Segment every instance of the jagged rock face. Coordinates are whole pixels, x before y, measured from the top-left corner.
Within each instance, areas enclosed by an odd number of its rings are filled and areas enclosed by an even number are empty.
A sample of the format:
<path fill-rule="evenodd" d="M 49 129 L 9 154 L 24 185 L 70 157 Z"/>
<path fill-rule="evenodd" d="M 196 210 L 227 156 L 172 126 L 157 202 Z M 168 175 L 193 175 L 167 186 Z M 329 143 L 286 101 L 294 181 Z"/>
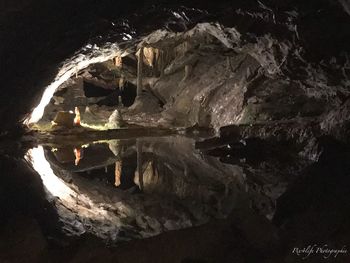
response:
<path fill-rule="evenodd" d="M 184 43 L 189 43 L 183 51 L 183 55 L 176 57 L 169 61 L 165 70 L 165 76 L 160 78 L 152 88 L 166 102 L 163 114 L 177 125 L 189 125 L 210 126 L 217 128 L 232 124 L 250 124 L 273 121 L 300 119 L 317 119 L 339 105 L 341 100 L 339 95 L 348 96 L 347 79 L 346 75 L 334 82 L 333 73 L 343 74 L 346 70 L 346 66 L 337 69 L 333 68 L 332 60 L 322 68 L 306 60 L 300 52 L 302 48 L 301 44 L 297 39 L 297 31 L 286 29 L 290 38 L 280 40 L 269 34 L 248 41 L 246 35 L 240 33 L 234 28 L 227 28 L 217 25 L 203 23 L 184 33 L 173 33 L 165 31 L 157 31 L 146 37 L 143 41 L 143 45 L 155 46 L 168 52 L 172 52 Z M 186 67 L 190 67 L 190 73 L 186 73 Z M 175 47 L 168 43 L 177 43 Z"/>
<path fill-rule="evenodd" d="M 199 22 L 219 21 L 226 29 L 234 29 L 240 36 L 240 43 L 224 42 L 225 48 L 232 49 L 241 55 L 248 54 L 247 66 L 241 66 L 239 70 L 253 69 L 250 73 L 231 76 L 233 81 L 244 79 L 246 83 L 236 85 L 243 87 L 248 86 L 249 76 L 255 73 L 254 66 L 264 70 L 263 76 L 275 82 L 282 81 L 282 86 L 296 87 L 298 96 L 302 97 L 301 102 L 293 96 L 289 99 L 307 108 L 296 112 L 287 110 L 286 114 L 290 116 L 297 114 L 319 114 L 320 110 L 318 105 L 326 100 L 329 108 L 339 105 L 339 100 L 347 97 L 347 52 L 349 47 L 347 26 L 349 19 L 343 8 L 347 6 L 345 1 L 329 1 L 305 2 L 295 0 L 281 3 L 274 1 L 257 2 L 251 1 L 227 3 L 223 2 L 211 3 L 186 2 L 186 6 L 199 9 L 166 7 L 145 8 L 137 15 L 133 15 L 135 2 L 125 3 L 125 8 L 113 8 L 115 4 L 110 1 L 100 2 L 97 10 L 91 1 L 86 0 L 71 4 L 56 4 L 52 2 L 45 4 L 38 2 L 26 5 L 5 4 L 2 13 L 4 45 L 1 50 L 1 71 L 4 89 L 2 98 L 7 98 L 2 103 L 1 119 L 5 122 L 2 129 L 12 126 L 26 114 L 36 104 L 44 87 L 53 79 L 59 64 L 80 48 L 88 41 L 99 45 L 108 41 L 119 43 L 122 48 L 131 47 L 131 43 L 124 43 L 131 38 L 137 40 L 141 36 L 163 27 L 171 31 L 186 31 Z M 215 108 L 213 100 L 203 114 L 191 114 L 192 122 L 207 123 L 214 119 L 222 118 L 222 124 L 226 124 L 235 120 L 236 112 L 224 117 L 218 110 L 214 115 L 211 111 Z M 266 108 L 266 100 L 253 99 L 242 102 L 249 104 L 248 111 L 253 112 Z M 225 61 L 220 58 L 221 53 L 213 52 L 217 58 L 213 66 L 223 67 Z M 200 68 L 205 69 L 204 63 L 200 63 L 193 69 L 192 74 L 201 73 Z M 94 49 L 85 49 L 78 52 L 93 57 Z M 274 113 L 269 112 L 256 119 L 276 118 Z M 201 111 L 199 97 L 193 111 Z M 285 100 L 278 99 L 277 104 L 285 104 Z M 203 58 L 211 52 L 205 51 Z M 236 110 L 241 111 L 239 102 Z M 314 98 L 304 106 L 310 97 Z M 183 74 L 177 78 L 182 81 Z M 61 17 L 70 17 L 62 21 Z M 40 23 L 40 30 L 35 26 Z M 221 123 L 213 123 L 220 127 Z M 232 35 L 225 40 L 232 39 Z"/>
<path fill-rule="evenodd" d="M 338 0 L 343 7 L 346 12 L 350 15 L 350 1 L 346 0 Z"/>
<path fill-rule="evenodd" d="M 327 114 L 321 124 L 321 129 L 325 131 L 326 133 L 331 135 L 338 139 L 347 141 L 348 142 L 349 120 L 349 111 L 350 101 L 348 100 L 344 102 L 344 104 L 339 107 L 338 108 L 331 111 Z"/>
<path fill-rule="evenodd" d="M 142 112 L 148 114 L 157 113 L 161 111 L 160 107 L 160 103 L 158 99 L 150 94 L 145 92 L 146 93 L 142 93 L 140 96 L 136 97 L 135 101 L 133 105 L 129 107 L 129 113 L 133 114 L 132 113 L 134 112 L 136 113 L 138 112 Z"/>

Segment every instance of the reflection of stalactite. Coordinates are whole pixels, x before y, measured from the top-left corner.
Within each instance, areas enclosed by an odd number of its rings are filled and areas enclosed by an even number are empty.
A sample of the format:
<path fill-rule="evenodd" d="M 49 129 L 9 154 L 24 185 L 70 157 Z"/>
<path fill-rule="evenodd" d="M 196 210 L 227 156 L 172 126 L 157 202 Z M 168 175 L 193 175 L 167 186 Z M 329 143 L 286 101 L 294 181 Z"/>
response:
<path fill-rule="evenodd" d="M 155 160 L 151 160 L 144 164 L 143 165 L 144 169 L 143 170 L 143 177 L 144 191 L 149 192 L 156 191 L 157 187 L 159 187 L 162 183 L 159 177 L 159 175 L 156 163 L 155 164 Z"/>
<path fill-rule="evenodd" d="M 122 161 L 116 161 L 115 166 L 115 186 L 118 187 L 121 185 L 121 179 L 122 165 Z"/>
<path fill-rule="evenodd" d="M 138 139 L 136 143 L 137 151 L 137 168 L 139 179 L 139 185 L 141 192 L 144 188 L 143 177 L 142 164 L 143 160 L 142 159 L 142 141 L 141 143 Z"/>
<path fill-rule="evenodd" d="M 75 160 L 75 165 L 77 166 L 82 158 L 82 149 L 80 148 L 74 148 L 73 152 L 74 150 Z"/>

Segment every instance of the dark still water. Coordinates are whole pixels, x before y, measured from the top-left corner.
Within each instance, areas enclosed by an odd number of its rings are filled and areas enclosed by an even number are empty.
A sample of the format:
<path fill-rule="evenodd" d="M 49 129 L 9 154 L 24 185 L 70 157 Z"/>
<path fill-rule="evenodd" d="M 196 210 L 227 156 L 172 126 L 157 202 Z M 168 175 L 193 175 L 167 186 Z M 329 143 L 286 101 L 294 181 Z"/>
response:
<path fill-rule="evenodd" d="M 199 142 L 204 139 L 177 135 L 172 136 L 99 141 L 75 145 L 70 141 L 40 144 L 26 151 L 24 159 L 1 155 L 2 184 L 0 188 L 1 220 L 1 237 L 0 249 L 4 258 L 25 257 L 23 253 L 31 253 L 37 249 L 47 249 L 50 258 L 59 254 L 57 262 L 61 262 L 81 250 L 85 256 L 85 245 L 106 249 L 111 246 L 117 247 L 116 257 L 121 251 L 134 255 L 128 246 L 140 246 L 140 251 L 148 251 L 144 246 L 150 242 L 156 247 L 164 247 L 171 255 L 173 244 L 183 244 L 183 254 L 192 252 L 187 246 L 210 246 L 213 239 L 216 243 L 212 248 L 213 255 L 225 257 L 219 250 L 236 251 L 238 259 L 242 253 L 258 258 L 262 255 L 281 257 L 281 253 L 292 260 L 300 258 L 292 250 L 313 244 L 340 249 L 349 244 L 348 217 L 350 195 L 349 162 L 350 150 L 331 142 L 324 145 L 318 160 L 311 161 L 301 155 L 293 145 L 286 143 L 277 145 L 270 142 L 257 139 L 226 142 L 215 139 Z M 315 255 L 316 261 L 321 255 Z M 60 254 L 61 250 L 68 254 Z"/>
<path fill-rule="evenodd" d="M 299 158 L 284 160 L 280 155 L 269 151 L 266 158 L 261 154 L 249 154 L 259 148 L 261 152 L 265 146 L 252 143 L 215 144 L 210 142 L 197 145 L 195 139 L 183 136 L 170 136 L 166 137 L 140 138 L 135 139 L 99 141 L 77 146 L 67 145 L 41 145 L 28 151 L 25 157 L 27 161 L 41 177 L 47 198 L 56 210 L 63 229 L 66 234 L 76 236 L 88 233 L 112 243 L 125 240 L 145 238 L 171 230 L 176 230 L 201 225 L 213 219 L 227 218 L 235 208 L 245 206 L 250 207 L 263 218 L 271 220 L 275 214 L 277 198 L 283 194 L 292 177 L 305 163 Z"/>

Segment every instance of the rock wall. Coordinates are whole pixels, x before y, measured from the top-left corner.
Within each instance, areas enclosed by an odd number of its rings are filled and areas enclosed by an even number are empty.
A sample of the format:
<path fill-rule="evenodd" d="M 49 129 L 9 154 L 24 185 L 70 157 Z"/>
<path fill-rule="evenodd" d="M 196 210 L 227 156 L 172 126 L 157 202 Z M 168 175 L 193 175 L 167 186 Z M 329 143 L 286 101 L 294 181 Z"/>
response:
<path fill-rule="evenodd" d="M 204 23 L 197 25 L 192 29 L 183 33 L 175 33 L 164 31 L 157 31 L 144 38 L 141 45 L 150 45 L 177 54 L 179 49 L 184 46 L 182 54 L 176 56 L 170 61 L 165 69 L 165 74 L 152 86 L 152 90 L 166 102 L 163 116 L 174 125 L 185 126 L 197 125 L 206 127 L 210 126 L 215 128 L 235 124 L 251 124 L 264 122 L 294 120 L 311 120 L 316 121 L 335 108 L 340 107 L 342 97 L 349 95 L 346 72 L 347 68 L 346 64 L 336 66 L 336 58 L 318 65 L 307 60 L 300 51 L 303 47 L 295 38 L 293 43 L 287 38 L 283 40 L 279 40 L 269 34 L 248 40 L 246 35 L 240 33 L 234 28 L 226 28 L 218 24 Z M 339 74 L 341 78 L 334 80 L 334 74 Z M 290 35 L 295 37 L 297 32 L 289 31 Z M 186 67 L 190 67 L 190 72 L 186 72 Z"/>

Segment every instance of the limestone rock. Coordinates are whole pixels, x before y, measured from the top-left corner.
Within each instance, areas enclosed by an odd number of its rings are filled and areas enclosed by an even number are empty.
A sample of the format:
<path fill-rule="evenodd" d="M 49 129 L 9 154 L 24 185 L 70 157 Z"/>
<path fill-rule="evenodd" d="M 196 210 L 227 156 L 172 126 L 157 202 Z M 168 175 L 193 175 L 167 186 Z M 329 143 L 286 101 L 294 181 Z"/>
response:
<path fill-rule="evenodd" d="M 134 103 L 130 108 L 129 106 L 129 110 L 133 112 L 152 113 L 156 113 L 160 111 L 160 106 L 159 102 L 157 98 L 151 94 L 147 92 L 143 92 L 141 95 L 136 98 Z"/>
<path fill-rule="evenodd" d="M 57 113 L 55 119 L 54 117 L 53 123 L 55 126 L 59 126 L 63 127 L 72 128 L 74 125 L 74 121 L 75 115 L 72 113 L 64 111 L 61 111 Z"/>
<path fill-rule="evenodd" d="M 126 124 L 122 117 L 122 116 L 119 110 L 115 110 L 110 116 L 107 124 L 106 124 L 108 129 L 118 129 L 126 126 Z"/>
<path fill-rule="evenodd" d="M 321 129 L 327 134 L 331 135 L 335 137 L 340 140 L 348 141 L 349 129 L 348 131 L 350 120 L 349 121 L 350 111 L 350 100 L 347 100 L 340 106 L 335 109 L 331 110 L 324 118 L 324 119 L 320 124 Z"/>

